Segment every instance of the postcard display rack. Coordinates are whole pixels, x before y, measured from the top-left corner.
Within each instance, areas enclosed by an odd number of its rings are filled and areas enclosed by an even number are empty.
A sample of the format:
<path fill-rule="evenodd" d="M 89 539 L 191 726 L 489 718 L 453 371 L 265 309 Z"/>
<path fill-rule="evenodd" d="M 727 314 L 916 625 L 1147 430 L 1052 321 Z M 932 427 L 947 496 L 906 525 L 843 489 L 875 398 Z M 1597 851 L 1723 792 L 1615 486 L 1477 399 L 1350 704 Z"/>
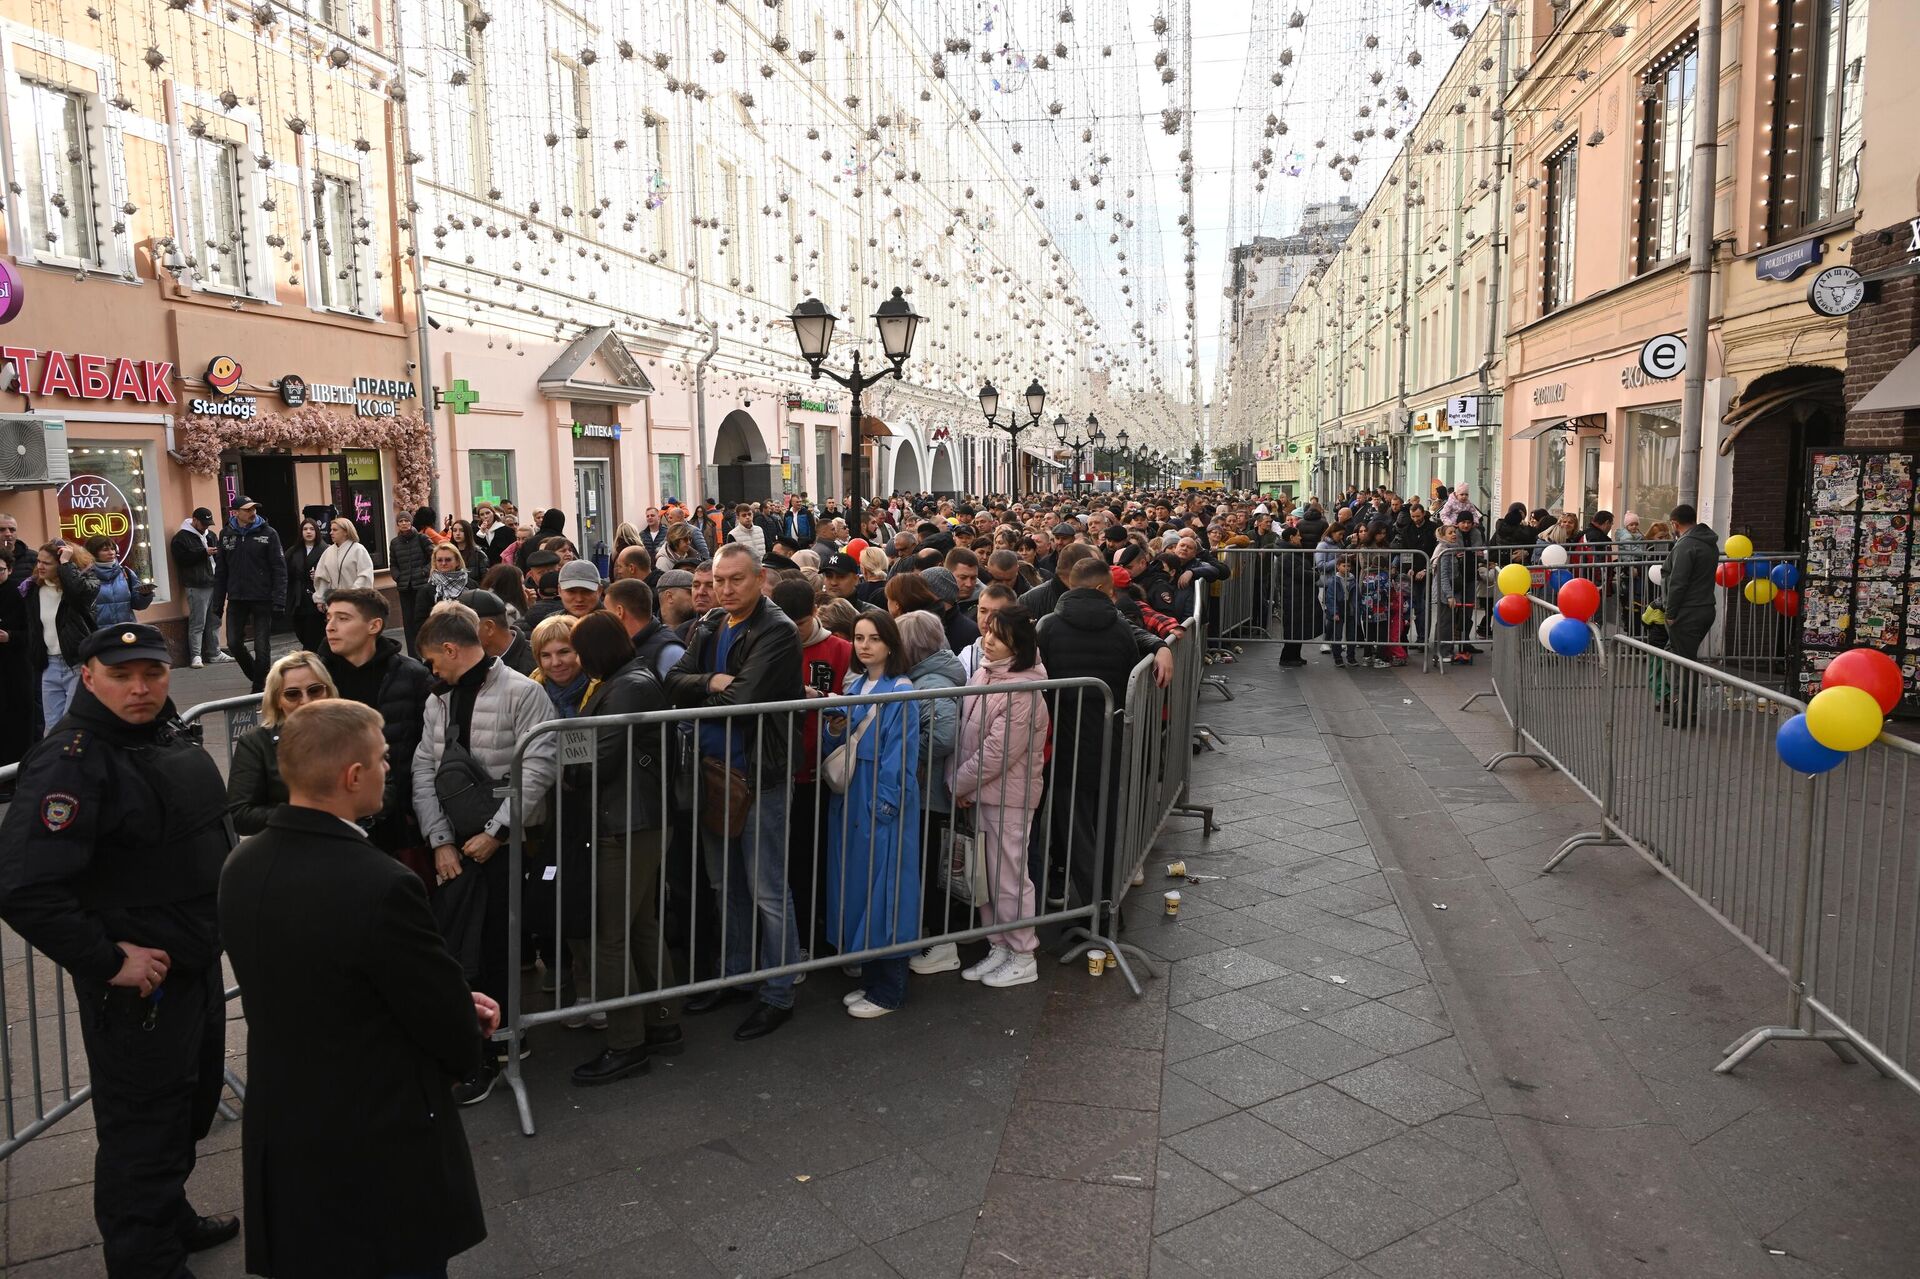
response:
<path fill-rule="evenodd" d="M 1810 452 L 1807 551 L 1801 590 L 1802 624 L 1794 668 L 1794 694 L 1804 698 L 1817 691 L 1821 673 L 1836 654 L 1850 647 L 1867 646 L 1889 653 L 1900 664 L 1905 684 L 1904 711 L 1913 712 L 1920 664 L 1920 589 L 1914 588 L 1910 567 L 1916 506 L 1914 453 L 1819 448 Z"/>

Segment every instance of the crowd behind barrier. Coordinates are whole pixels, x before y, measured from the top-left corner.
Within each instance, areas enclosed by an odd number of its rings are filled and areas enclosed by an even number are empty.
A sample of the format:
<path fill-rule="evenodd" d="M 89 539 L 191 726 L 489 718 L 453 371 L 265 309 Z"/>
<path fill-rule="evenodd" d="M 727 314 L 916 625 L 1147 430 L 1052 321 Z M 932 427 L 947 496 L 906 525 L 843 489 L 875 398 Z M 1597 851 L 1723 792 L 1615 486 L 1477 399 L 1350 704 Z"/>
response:
<path fill-rule="evenodd" d="M 1780 1023 L 1755 1028 L 1728 1045 L 1716 1070 L 1728 1073 L 1769 1041 L 1824 1041 L 1847 1061 L 1855 1050 L 1883 1073 L 1920 1092 L 1920 1045 L 1914 1038 L 1920 1009 L 1920 880 L 1920 747 L 1887 733 L 1828 773 L 1812 777 L 1791 772 L 1776 753 L 1775 732 L 1806 704 L 1704 661 L 1684 659 L 1628 634 L 1601 635 L 1578 657 L 1559 656 L 1536 643 L 1533 623 L 1503 630 L 1495 639 L 1492 692 L 1514 729 L 1514 743 L 1486 763 L 1487 768 L 1521 758 L 1564 772 L 1599 808 L 1598 825 L 1567 840 L 1544 866 L 1552 872 L 1581 848 L 1616 846 L 1632 849 L 1785 979 Z M 1534 598 L 1536 620 L 1552 610 L 1546 598 Z"/>

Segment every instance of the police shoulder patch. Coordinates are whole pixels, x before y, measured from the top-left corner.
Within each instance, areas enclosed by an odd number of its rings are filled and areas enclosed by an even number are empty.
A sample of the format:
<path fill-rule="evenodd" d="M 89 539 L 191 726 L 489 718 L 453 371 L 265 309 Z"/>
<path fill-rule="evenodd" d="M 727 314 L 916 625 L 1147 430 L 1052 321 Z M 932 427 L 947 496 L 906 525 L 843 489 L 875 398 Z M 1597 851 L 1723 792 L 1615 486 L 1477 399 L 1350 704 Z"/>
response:
<path fill-rule="evenodd" d="M 71 825 L 78 815 L 80 808 L 80 801 L 72 795 L 62 792 L 51 792 L 43 799 L 41 813 L 42 823 L 49 832 L 57 833 Z"/>
<path fill-rule="evenodd" d="M 79 758 L 85 756 L 90 740 L 90 733 L 83 729 L 75 729 L 68 735 L 68 739 L 60 752 L 65 758 Z"/>

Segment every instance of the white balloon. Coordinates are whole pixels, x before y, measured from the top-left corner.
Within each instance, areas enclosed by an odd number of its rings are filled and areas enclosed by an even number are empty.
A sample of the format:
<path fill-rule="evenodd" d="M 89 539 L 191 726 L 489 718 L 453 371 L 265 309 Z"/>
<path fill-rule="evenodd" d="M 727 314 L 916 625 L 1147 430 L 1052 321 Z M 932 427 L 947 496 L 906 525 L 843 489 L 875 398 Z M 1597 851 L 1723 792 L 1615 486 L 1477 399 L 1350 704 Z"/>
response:
<path fill-rule="evenodd" d="M 1561 615 L 1557 613 L 1552 613 L 1543 618 L 1538 628 L 1537 638 L 1541 646 L 1549 652 L 1553 651 L 1550 638 L 1552 629 L 1561 619 Z"/>
<path fill-rule="evenodd" d="M 1655 585 L 1662 584 L 1664 576 L 1664 568 L 1660 565 L 1654 565 L 1648 569 L 1649 580 Z"/>
<path fill-rule="evenodd" d="M 1541 561 L 1544 566 L 1551 568 L 1562 567 L 1568 563 L 1568 554 L 1564 546 L 1557 544 L 1548 544 L 1541 553 Z"/>

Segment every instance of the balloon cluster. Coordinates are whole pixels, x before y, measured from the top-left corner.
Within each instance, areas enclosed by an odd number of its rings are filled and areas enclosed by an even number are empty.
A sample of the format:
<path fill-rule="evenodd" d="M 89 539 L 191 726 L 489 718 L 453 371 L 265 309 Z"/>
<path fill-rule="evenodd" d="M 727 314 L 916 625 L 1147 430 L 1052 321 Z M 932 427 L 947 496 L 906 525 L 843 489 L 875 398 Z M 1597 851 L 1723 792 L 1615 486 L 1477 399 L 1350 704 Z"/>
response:
<path fill-rule="evenodd" d="M 1821 689 L 1803 712 L 1785 721 L 1776 732 L 1776 749 L 1782 761 L 1795 771 L 1817 775 L 1837 767 L 1848 753 L 1866 747 L 1879 738 L 1885 717 L 1900 703 L 1904 692 L 1902 675 L 1896 662 L 1887 654 L 1868 648 L 1855 648 L 1837 655 L 1823 672 Z"/>
<path fill-rule="evenodd" d="M 1538 634 L 1539 643 L 1553 653 L 1575 657 L 1586 650 L 1592 637 L 1587 624 L 1600 607 L 1600 593 L 1592 581 L 1574 576 L 1565 567 L 1569 557 L 1563 546 L 1549 543 L 1541 553 L 1541 563 L 1550 569 L 1547 586 L 1555 591 L 1558 612 L 1543 618 Z M 1497 621 L 1514 627 L 1530 619 L 1533 609 L 1528 595 L 1533 585 L 1533 574 L 1525 564 L 1509 563 L 1500 569 L 1495 582 L 1502 596 L 1494 610 Z"/>
<path fill-rule="evenodd" d="M 1494 610 L 1496 619 L 1501 625 L 1514 626 L 1525 622 L 1531 615 L 1531 605 L 1528 595 L 1532 585 L 1532 576 L 1527 566 L 1517 563 L 1509 563 L 1500 569 L 1495 582 L 1502 595 Z"/>
<path fill-rule="evenodd" d="M 1781 616 L 1794 616 L 1799 612 L 1798 567 L 1791 563 L 1774 564 L 1764 559 L 1752 559 L 1753 545 L 1748 536 L 1736 534 L 1727 538 L 1724 549 L 1729 561 L 1718 566 L 1715 573 L 1715 581 L 1727 590 L 1739 589 L 1748 603 L 1758 606 L 1772 606 Z"/>

